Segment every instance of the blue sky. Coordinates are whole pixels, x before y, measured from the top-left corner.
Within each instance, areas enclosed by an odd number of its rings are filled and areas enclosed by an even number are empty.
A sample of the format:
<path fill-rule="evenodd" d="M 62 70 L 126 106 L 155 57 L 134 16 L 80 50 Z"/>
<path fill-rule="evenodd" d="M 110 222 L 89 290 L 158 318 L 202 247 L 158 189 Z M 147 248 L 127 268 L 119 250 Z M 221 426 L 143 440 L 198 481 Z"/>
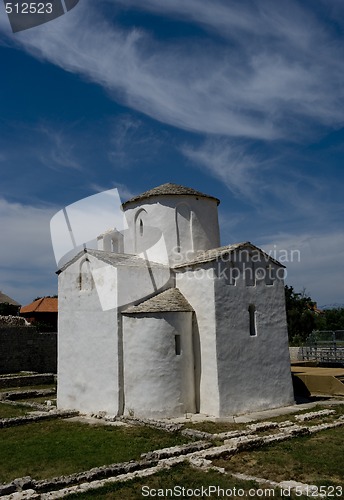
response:
<path fill-rule="evenodd" d="M 57 281 L 49 228 L 50 218 L 61 208 L 87 196 L 115 187 L 119 189 L 122 200 L 165 182 L 183 184 L 220 198 L 219 216 L 223 245 L 248 240 L 279 257 L 299 249 L 300 259 L 284 263 L 288 268 L 287 282 L 299 292 L 304 288 L 319 305 L 344 302 L 343 266 L 344 248 L 343 208 L 344 158 L 344 2 L 340 0 L 186 0 L 82 0 L 67 14 L 41 26 L 12 34 L 2 1 L 0 7 L 0 54 L 1 66 L 0 105 L 0 228 L 1 232 L 0 289 L 25 305 L 37 296 L 56 293 Z"/>

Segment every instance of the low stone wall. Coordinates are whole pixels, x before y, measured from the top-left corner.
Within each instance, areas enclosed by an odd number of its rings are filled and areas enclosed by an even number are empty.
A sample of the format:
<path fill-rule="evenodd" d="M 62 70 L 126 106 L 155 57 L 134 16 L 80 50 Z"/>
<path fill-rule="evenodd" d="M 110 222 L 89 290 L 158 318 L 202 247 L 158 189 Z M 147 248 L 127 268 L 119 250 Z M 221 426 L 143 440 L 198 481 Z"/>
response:
<path fill-rule="evenodd" d="M 56 376 L 52 373 L 47 373 L 45 374 L 19 375 L 20 376 L 0 376 L 0 389 L 21 387 L 28 386 L 33 386 L 49 384 L 53 384 L 56 380 Z"/>
<path fill-rule="evenodd" d="M 19 417 L 8 418 L 0 419 L 0 428 L 5 428 L 12 427 L 45 420 L 50 420 L 63 418 L 64 419 L 76 416 L 78 412 L 70 410 L 65 411 L 61 410 L 53 409 L 49 411 L 41 411 L 41 413 L 31 414 Z"/>
<path fill-rule="evenodd" d="M 30 325 L 26 320 L 26 319 L 22 317 L 9 315 L 5 316 L 6 315 L 0 315 L 0 326 L 21 327 L 30 326 Z"/>
<path fill-rule="evenodd" d="M 57 333 L 38 333 L 34 327 L 14 327 L 1 325 L 0 328 L 0 374 L 15 373 L 23 371 L 32 371 L 40 373 L 57 373 Z"/>

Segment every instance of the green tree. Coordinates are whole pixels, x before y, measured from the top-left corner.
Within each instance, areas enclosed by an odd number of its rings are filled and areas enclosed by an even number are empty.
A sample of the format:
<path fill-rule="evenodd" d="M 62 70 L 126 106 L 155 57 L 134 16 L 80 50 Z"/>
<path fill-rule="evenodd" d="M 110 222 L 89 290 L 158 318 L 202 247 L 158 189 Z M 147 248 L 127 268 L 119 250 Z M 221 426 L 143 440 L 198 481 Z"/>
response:
<path fill-rule="evenodd" d="M 47 296 L 43 296 L 46 298 L 58 298 L 58 295 L 52 295 L 54 296 L 49 295 Z M 40 296 L 37 296 L 33 301 L 33 302 L 42 298 L 44 297 Z"/>
<path fill-rule="evenodd" d="M 19 307 L 19 306 L 7 303 L 1 303 L 0 306 L 0 315 L 4 315 L 5 316 L 9 315 L 16 316 L 18 315 Z"/>
<path fill-rule="evenodd" d="M 300 293 L 295 292 L 293 286 L 285 286 L 286 307 L 288 330 L 289 344 L 297 345 L 304 342 L 309 335 L 316 327 L 316 316 L 315 311 L 316 303 L 307 295 L 305 289 Z"/>
<path fill-rule="evenodd" d="M 322 330 L 344 330 L 344 308 L 335 308 L 331 309 L 324 310 L 321 316 L 317 322 L 317 329 Z"/>

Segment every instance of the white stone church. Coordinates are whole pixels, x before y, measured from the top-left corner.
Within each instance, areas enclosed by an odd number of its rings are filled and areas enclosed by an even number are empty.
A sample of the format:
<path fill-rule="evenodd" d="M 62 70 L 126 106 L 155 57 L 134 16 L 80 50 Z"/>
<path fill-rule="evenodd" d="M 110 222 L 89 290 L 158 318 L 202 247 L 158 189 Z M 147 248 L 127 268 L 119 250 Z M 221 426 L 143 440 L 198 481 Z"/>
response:
<path fill-rule="evenodd" d="M 218 218 L 218 199 L 189 188 L 169 183 L 154 188 L 125 202 L 122 207 L 129 228 L 124 231 L 111 230 L 98 237 L 98 250 L 85 249 L 58 270 L 59 281 L 58 408 L 75 409 L 85 413 L 104 411 L 110 414 L 155 418 L 178 417 L 188 413 L 198 413 L 221 417 L 288 405 L 294 403 L 289 356 L 284 293 L 284 267 L 250 242 L 220 246 Z"/>

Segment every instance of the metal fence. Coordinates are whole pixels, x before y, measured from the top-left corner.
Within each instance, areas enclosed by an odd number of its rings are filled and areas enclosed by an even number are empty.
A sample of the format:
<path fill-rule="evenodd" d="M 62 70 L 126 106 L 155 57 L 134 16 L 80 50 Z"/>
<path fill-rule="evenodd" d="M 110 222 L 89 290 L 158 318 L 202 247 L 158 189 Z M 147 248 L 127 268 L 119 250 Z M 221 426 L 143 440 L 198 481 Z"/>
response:
<path fill-rule="evenodd" d="M 302 359 L 306 361 L 316 361 L 320 363 L 337 364 L 344 365 L 344 330 L 337 330 L 335 331 L 313 331 L 308 338 L 301 350 Z"/>

